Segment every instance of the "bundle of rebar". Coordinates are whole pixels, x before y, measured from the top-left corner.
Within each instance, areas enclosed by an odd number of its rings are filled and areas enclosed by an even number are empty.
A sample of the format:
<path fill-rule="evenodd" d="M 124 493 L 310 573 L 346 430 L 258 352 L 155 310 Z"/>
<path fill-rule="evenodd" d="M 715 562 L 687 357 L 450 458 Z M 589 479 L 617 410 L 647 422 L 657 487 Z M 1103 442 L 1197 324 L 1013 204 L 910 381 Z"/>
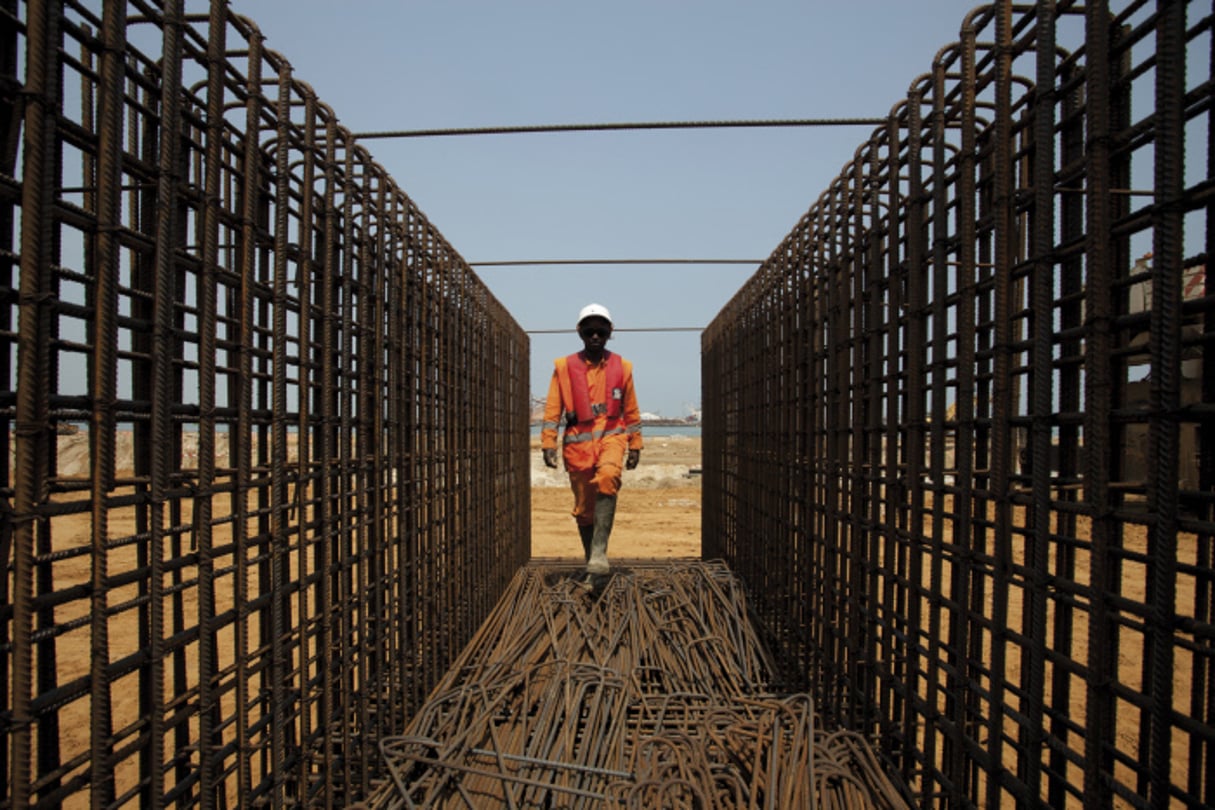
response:
<path fill-rule="evenodd" d="M 619 566 L 610 578 L 590 591 L 570 565 L 537 563 L 520 570 L 501 601 L 402 735 L 383 739 L 380 747 L 391 778 L 368 800 L 368 806 L 420 808 L 543 807 L 707 808 L 906 807 L 906 802 L 862 735 L 822 729 L 808 695 L 766 692 L 776 665 L 752 627 L 742 586 L 721 563 L 680 561 Z"/>

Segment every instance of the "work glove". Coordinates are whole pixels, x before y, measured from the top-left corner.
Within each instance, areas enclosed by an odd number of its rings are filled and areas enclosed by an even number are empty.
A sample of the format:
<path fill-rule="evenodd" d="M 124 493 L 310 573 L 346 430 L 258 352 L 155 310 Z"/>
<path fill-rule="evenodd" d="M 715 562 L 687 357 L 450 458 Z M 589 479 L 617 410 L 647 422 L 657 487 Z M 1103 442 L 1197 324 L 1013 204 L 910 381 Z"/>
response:
<path fill-rule="evenodd" d="M 542 450 L 543 460 L 546 466 L 550 468 L 557 468 L 557 450 L 550 448 L 546 448 Z"/>
<path fill-rule="evenodd" d="M 630 449 L 627 455 L 626 468 L 630 470 L 634 469 L 639 465 L 640 450 L 634 449 Z"/>

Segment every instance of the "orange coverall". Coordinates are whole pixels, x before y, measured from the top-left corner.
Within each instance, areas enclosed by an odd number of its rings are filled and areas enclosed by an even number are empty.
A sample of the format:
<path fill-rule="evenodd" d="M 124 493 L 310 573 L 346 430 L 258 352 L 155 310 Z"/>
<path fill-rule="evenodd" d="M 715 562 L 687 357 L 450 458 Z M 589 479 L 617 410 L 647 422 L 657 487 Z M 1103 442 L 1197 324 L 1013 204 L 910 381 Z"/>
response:
<path fill-rule="evenodd" d="M 640 412 L 633 383 L 632 364 L 623 358 L 624 388 L 621 416 L 627 431 L 604 436 L 591 441 L 594 468 L 582 470 L 571 468 L 567 458 L 565 464 L 575 501 L 572 514 L 579 525 L 586 526 L 593 524 L 595 502 L 598 494 L 614 497 L 621 487 L 625 450 L 643 450 Z M 573 403 L 563 402 L 559 373 L 554 367 L 545 407 L 541 437 L 541 449 L 557 449 L 558 428 L 565 425 L 564 414 L 574 408 Z M 591 403 L 605 403 L 607 399 L 606 384 L 607 353 L 598 363 L 587 362 L 586 380 Z M 608 418 L 605 411 L 595 416 L 592 430 L 598 435 L 606 429 Z"/>

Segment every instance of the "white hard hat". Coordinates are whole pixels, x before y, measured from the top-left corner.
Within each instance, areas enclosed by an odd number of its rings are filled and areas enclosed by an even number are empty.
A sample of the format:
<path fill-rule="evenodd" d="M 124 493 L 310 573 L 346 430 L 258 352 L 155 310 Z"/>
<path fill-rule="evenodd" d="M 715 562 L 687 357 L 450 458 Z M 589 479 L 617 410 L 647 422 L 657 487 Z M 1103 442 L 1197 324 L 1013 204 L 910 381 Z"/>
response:
<path fill-rule="evenodd" d="M 609 311 L 605 306 L 595 303 L 591 303 L 581 309 L 578 318 L 578 326 L 587 318 L 596 316 L 607 320 L 609 324 L 612 324 L 612 319 Z"/>

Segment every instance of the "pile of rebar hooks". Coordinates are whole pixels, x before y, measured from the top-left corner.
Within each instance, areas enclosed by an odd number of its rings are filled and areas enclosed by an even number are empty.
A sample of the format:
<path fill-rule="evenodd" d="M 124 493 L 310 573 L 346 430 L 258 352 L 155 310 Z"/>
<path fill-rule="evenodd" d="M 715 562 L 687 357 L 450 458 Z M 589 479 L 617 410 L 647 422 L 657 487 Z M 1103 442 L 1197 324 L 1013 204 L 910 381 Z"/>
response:
<path fill-rule="evenodd" d="M 819 727 L 810 698 L 804 694 L 774 695 L 763 691 L 775 667 L 749 622 L 741 588 L 724 564 L 684 562 L 625 566 L 596 590 L 586 591 L 570 566 L 534 564 L 519 571 L 503 599 L 413 720 L 406 735 L 382 739 L 380 747 L 392 779 L 368 801 L 369 806 L 421 808 L 540 807 L 714 808 L 907 807 L 862 736 L 849 732 L 828 733 Z"/>

